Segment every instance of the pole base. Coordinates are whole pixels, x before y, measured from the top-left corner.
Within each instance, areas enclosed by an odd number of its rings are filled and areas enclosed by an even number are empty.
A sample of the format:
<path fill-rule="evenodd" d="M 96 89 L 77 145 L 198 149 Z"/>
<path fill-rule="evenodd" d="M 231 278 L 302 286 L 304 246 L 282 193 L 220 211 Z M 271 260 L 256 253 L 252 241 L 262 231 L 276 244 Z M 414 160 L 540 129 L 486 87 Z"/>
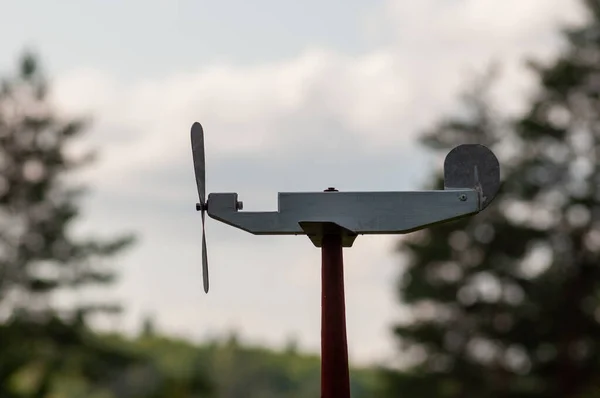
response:
<path fill-rule="evenodd" d="M 299 225 L 309 238 L 314 245 L 319 248 L 323 246 L 323 237 L 327 235 L 337 235 L 341 237 L 341 243 L 342 247 L 352 247 L 353 244 L 358 235 L 354 232 L 347 229 L 337 224 L 330 222 L 314 222 L 299 222 Z"/>

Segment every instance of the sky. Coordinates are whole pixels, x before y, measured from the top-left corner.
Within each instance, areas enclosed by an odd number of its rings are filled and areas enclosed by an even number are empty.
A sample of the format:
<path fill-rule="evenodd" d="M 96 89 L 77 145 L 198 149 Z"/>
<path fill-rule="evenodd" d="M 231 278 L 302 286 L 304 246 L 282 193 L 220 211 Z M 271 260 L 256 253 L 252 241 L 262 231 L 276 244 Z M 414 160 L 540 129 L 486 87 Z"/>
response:
<path fill-rule="evenodd" d="M 114 262 L 120 281 L 109 290 L 81 293 L 58 300 L 114 299 L 123 302 L 125 313 L 102 326 L 136 334 L 145 315 L 153 315 L 159 331 L 200 341 L 237 330 L 243 341 L 280 348 L 291 338 L 297 339 L 300 349 L 317 353 L 320 345 L 320 251 L 305 237 L 254 236 L 209 219 L 206 226 L 212 290 L 206 296 L 203 292 L 201 266 L 201 220 L 194 208 L 197 198 L 188 132 L 194 120 L 203 123 L 206 137 L 207 192 L 238 192 L 246 210 L 276 210 L 278 191 L 319 191 L 332 186 L 340 190 L 419 190 L 430 173 L 442 170 L 442 159 L 433 156 L 416 142 L 421 132 L 457 109 L 460 91 L 492 62 L 499 62 L 502 72 L 493 92 L 497 107 L 508 114 L 520 111 L 535 89 L 535 81 L 522 64 L 525 56 L 549 61 L 561 49 L 558 27 L 583 21 L 583 13 L 577 0 L 374 0 L 305 0 L 301 2 L 266 0 L 179 1 L 37 0 L 0 0 L 3 17 L 0 26 L 0 72 L 9 72 L 25 47 L 37 50 L 52 84 L 52 100 L 64 116 L 91 116 L 93 121 L 85 139 L 73 151 L 89 147 L 100 150 L 97 164 L 76 176 L 91 188 L 76 233 L 110 237 L 119 232 L 135 232 L 139 243 Z M 393 249 L 399 236 L 360 236 L 352 248 L 344 250 L 348 339 L 350 360 L 360 365 L 397 359 L 390 327 L 404 315 L 393 288 L 401 269 L 401 259 Z"/>

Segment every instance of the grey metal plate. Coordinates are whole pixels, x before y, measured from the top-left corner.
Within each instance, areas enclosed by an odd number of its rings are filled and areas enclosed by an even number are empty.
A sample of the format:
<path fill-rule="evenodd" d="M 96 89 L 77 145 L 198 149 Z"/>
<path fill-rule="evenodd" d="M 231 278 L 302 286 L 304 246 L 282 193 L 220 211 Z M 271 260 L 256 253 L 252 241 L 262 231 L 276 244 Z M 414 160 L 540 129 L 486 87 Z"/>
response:
<path fill-rule="evenodd" d="M 496 195 L 500 187 L 500 168 L 498 160 L 492 151 L 483 145 L 475 144 L 465 144 L 454 148 L 446 157 L 444 165 L 444 184 L 446 189 L 458 189 L 473 188 L 481 192 L 481 210 L 489 205 Z"/>
<path fill-rule="evenodd" d="M 212 218 L 255 234 L 282 234 L 306 234 L 305 230 L 300 226 L 299 222 L 330 223 L 338 225 L 355 234 L 385 234 L 406 233 L 438 223 L 473 214 L 479 211 L 479 193 L 472 189 L 444 191 L 386 192 L 311 192 L 279 193 L 279 202 L 278 211 L 268 212 L 257 212 L 237 211 L 235 204 L 237 200 L 237 193 L 214 193 L 209 195 L 208 215 Z"/>

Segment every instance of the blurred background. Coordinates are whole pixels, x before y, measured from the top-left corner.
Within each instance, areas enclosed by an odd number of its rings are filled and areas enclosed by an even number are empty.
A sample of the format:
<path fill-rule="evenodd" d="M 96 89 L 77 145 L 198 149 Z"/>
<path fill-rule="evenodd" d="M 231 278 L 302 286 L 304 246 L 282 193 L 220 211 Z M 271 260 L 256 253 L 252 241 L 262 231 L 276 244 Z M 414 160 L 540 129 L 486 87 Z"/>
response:
<path fill-rule="evenodd" d="M 343 191 L 440 189 L 443 158 L 456 145 L 482 142 L 500 158 L 503 186 L 494 203 L 479 215 L 401 237 L 360 237 L 345 255 L 346 302 L 353 397 L 600 397 L 600 45 L 600 0 L 480 0 L 272 1 L 77 1 L 3 0 L 0 7 L 0 397 L 315 397 L 319 395 L 320 301 L 320 252 L 302 237 L 257 237 L 208 219 L 207 228 L 212 291 L 206 296 L 202 290 L 200 230 L 189 137 L 190 124 L 199 120 L 205 128 L 208 192 L 238 192 L 246 210 L 275 210 L 278 191 L 319 191 L 331 186 Z"/>

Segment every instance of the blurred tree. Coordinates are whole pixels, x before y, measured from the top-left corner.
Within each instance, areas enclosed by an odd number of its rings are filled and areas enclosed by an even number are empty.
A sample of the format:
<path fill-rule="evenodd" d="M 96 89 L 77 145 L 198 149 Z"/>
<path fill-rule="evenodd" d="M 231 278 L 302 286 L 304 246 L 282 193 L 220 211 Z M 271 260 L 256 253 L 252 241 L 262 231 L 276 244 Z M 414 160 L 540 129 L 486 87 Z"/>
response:
<path fill-rule="evenodd" d="M 156 335 L 156 322 L 154 316 L 150 315 L 146 315 L 143 320 L 141 331 L 140 333 L 141 337 L 152 337 Z"/>
<path fill-rule="evenodd" d="M 412 318 L 394 328 L 404 356 L 412 361 L 407 371 L 387 374 L 389 396 L 441 397 L 600 397 L 600 169 L 600 1 L 586 0 L 590 18 L 586 26 L 564 31 L 569 47 L 552 65 L 531 64 L 539 76 L 540 88 L 524 116 L 505 124 L 494 112 L 487 95 L 490 79 L 483 79 L 466 98 L 467 112 L 459 117 L 444 121 L 424 136 L 424 144 L 444 155 L 457 144 L 482 142 L 499 154 L 504 184 L 494 203 L 479 215 L 412 234 L 400 242 L 400 251 L 406 258 L 406 267 L 398 284 L 399 299 L 411 310 Z M 436 175 L 429 188 L 443 189 L 442 176 Z"/>
<path fill-rule="evenodd" d="M 116 255 L 132 243 L 132 235 L 105 241 L 97 239 L 75 239 L 68 230 L 79 214 L 78 199 L 83 192 L 82 188 L 68 185 L 66 179 L 71 171 L 78 169 L 93 159 L 91 152 L 76 156 L 69 153 L 71 143 L 84 132 L 85 122 L 81 119 L 61 120 L 47 99 L 47 85 L 33 55 L 27 54 L 21 59 L 20 74 L 2 81 L 0 96 L 0 228 L 0 301 L 3 312 L 26 314 L 30 317 L 42 317 L 52 312 L 49 295 L 59 289 L 69 289 L 111 283 L 115 275 L 101 260 Z M 72 314 L 79 318 L 97 311 L 115 311 L 118 307 L 102 303 L 98 305 L 78 305 Z"/>
<path fill-rule="evenodd" d="M 58 116 L 47 97 L 47 83 L 34 56 L 28 52 L 22 57 L 17 75 L 1 80 L 0 95 L 0 397 L 18 396 L 19 386 L 25 385 L 24 396 L 43 397 L 48 395 L 58 371 L 78 371 L 91 380 L 105 379 L 127 361 L 127 355 L 114 351 L 95 341 L 85 326 L 88 314 L 117 310 L 113 303 L 74 303 L 70 310 L 52 307 L 52 295 L 57 291 L 111 283 L 114 275 L 103 260 L 113 257 L 132 243 L 132 236 L 123 236 L 112 240 L 80 239 L 74 237 L 70 229 L 79 214 L 78 199 L 83 189 L 69 185 L 66 179 L 71 171 L 75 170 L 92 160 L 90 153 L 77 156 L 70 154 L 72 142 L 81 135 L 86 124 L 81 119 L 65 120 Z"/>

